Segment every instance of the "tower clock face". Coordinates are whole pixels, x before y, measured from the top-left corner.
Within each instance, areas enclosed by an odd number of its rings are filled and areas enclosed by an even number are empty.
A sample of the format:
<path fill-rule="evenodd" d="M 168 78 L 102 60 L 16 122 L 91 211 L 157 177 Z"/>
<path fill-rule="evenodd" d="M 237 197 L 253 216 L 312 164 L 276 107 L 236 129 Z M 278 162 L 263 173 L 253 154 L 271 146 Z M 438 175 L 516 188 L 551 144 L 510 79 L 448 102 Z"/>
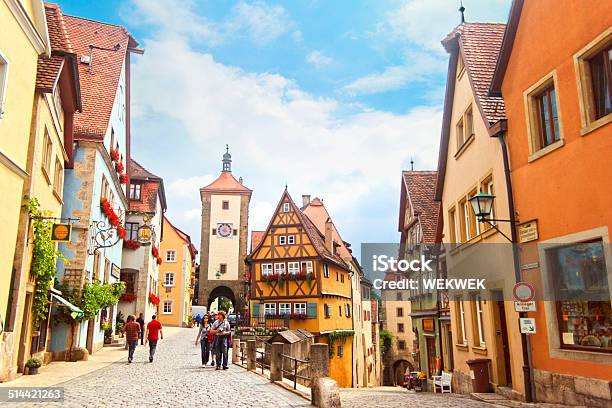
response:
<path fill-rule="evenodd" d="M 218 234 L 221 237 L 226 238 L 231 236 L 233 231 L 232 224 L 226 223 L 219 223 L 217 228 Z"/>

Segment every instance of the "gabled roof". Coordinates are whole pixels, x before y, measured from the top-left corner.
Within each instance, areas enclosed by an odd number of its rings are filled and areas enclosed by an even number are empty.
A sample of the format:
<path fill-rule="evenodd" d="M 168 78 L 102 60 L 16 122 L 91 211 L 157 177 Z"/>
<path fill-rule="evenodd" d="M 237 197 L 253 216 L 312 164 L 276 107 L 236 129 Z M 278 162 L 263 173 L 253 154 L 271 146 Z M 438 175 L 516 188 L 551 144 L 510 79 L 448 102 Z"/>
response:
<path fill-rule="evenodd" d="M 141 199 L 137 200 L 129 199 L 129 207 L 130 211 L 134 211 L 152 213 L 156 213 L 157 199 L 159 198 L 163 213 L 167 210 L 167 205 L 164 186 L 163 179 L 150 172 L 133 159 L 130 159 L 130 181 L 137 181 L 141 183 Z"/>
<path fill-rule="evenodd" d="M 208 185 L 202 188 L 201 187 L 201 191 L 220 192 L 227 192 L 252 193 L 252 190 L 249 189 L 237 180 L 234 177 L 231 172 L 227 171 L 222 171 L 218 178 Z"/>
<path fill-rule="evenodd" d="M 321 257 L 349 271 L 350 269 L 344 260 L 338 254 L 332 254 L 326 246 L 324 236 L 313 223 L 309 217 L 305 215 L 295 203 L 286 188 L 281 197 L 266 229 L 265 234 L 269 233 L 274 221 L 276 215 L 279 211 L 283 202 L 287 199 L 298 218 L 315 250 L 319 255 Z M 257 252 L 263 243 L 263 238 L 257 247 L 256 246 L 248 257 L 249 260 L 255 252 Z"/>
<path fill-rule="evenodd" d="M 251 234 L 251 239 L 250 250 L 251 248 L 250 254 L 254 248 L 257 248 L 265 236 L 266 231 L 252 231 Z"/>
<path fill-rule="evenodd" d="M 102 140 L 107 130 L 119 83 L 120 77 L 128 49 L 138 45 L 125 28 L 118 26 L 77 17 L 64 15 L 65 26 L 72 48 L 79 58 L 92 56 L 91 65 L 79 62 L 78 66 L 81 82 L 81 93 L 83 97 L 83 109 L 81 113 L 75 114 L 74 123 L 75 139 Z M 92 50 L 90 45 L 97 47 Z"/>
<path fill-rule="evenodd" d="M 330 215 L 321 199 L 316 196 L 311 202 L 302 208 L 302 212 L 310 219 L 320 233 L 324 238 L 326 224 L 328 220 L 332 223 L 332 236 L 337 246 L 339 254 L 346 262 L 353 259 L 352 253 L 349 249 L 350 244 L 343 241 L 335 225 L 332 220 Z"/>
<path fill-rule="evenodd" d="M 402 184 L 400 204 L 399 231 L 402 232 L 404 227 L 404 219 L 406 208 L 406 203 L 409 202 L 413 211 L 413 216 L 419 220 L 423 234 L 423 242 L 427 244 L 435 243 L 437 227 L 440 211 L 440 203 L 433 200 L 436 187 L 437 171 L 402 171 Z"/>
<path fill-rule="evenodd" d="M 51 56 L 42 55 L 38 58 L 36 82 L 36 89 L 41 92 L 48 93 L 52 93 L 56 87 L 63 69 L 67 69 L 70 76 L 70 90 L 75 110 L 80 110 L 82 107 L 78 70 L 76 67 L 76 56 L 73 51 L 66 28 L 63 15 L 59 6 L 52 4 L 45 4 L 45 16 L 47 24 L 51 49 Z"/>
<path fill-rule="evenodd" d="M 489 96 L 489 89 L 494 73 L 506 26 L 502 23 L 463 23 L 450 32 L 442 42 L 448 52 L 458 43 L 475 96 L 476 101 L 486 121 L 490 125 L 506 117 L 503 98 L 496 96 Z"/>
<path fill-rule="evenodd" d="M 490 96 L 488 91 L 501 45 L 506 24 L 498 23 L 462 23 L 447 35 L 442 42 L 445 48 L 450 54 L 447 77 L 438 164 L 438 173 L 435 196 L 436 202 L 441 200 L 446 170 L 451 124 L 457 69 L 457 62 L 460 54 L 463 60 L 479 111 L 489 127 L 506 117 L 503 99 L 495 96 Z"/>
<path fill-rule="evenodd" d="M 168 218 L 164 215 L 163 217 L 164 219 L 183 241 L 188 244 L 192 259 L 193 262 L 195 262 L 195 258 L 198 252 L 197 250 L 191 241 L 191 240 L 190 236 L 177 227 L 172 224 Z"/>

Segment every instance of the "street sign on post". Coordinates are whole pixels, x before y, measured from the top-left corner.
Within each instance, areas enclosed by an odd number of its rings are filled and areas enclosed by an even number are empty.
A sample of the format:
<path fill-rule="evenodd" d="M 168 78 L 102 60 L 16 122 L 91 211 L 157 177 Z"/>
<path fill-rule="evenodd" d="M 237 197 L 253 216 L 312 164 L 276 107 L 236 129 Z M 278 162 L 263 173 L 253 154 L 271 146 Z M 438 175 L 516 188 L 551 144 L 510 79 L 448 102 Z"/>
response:
<path fill-rule="evenodd" d="M 520 330 L 522 334 L 535 334 L 536 332 L 536 326 L 535 319 L 533 318 L 520 318 Z"/>
<path fill-rule="evenodd" d="M 527 282 L 517 282 L 513 288 L 513 296 L 516 302 L 528 302 L 532 301 L 535 297 L 535 288 L 531 283 Z"/>
<path fill-rule="evenodd" d="M 516 301 L 514 303 L 514 308 L 516 312 L 534 312 L 538 309 L 536 307 L 536 303 L 534 300 L 526 302 Z"/>

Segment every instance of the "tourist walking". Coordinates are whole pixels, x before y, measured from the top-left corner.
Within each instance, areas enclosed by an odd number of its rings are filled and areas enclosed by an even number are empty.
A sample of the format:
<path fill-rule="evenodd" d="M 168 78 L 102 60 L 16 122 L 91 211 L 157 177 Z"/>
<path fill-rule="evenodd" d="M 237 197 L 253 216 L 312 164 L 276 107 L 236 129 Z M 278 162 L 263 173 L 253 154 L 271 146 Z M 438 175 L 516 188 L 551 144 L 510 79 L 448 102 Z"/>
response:
<path fill-rule="evenodd" d="M 215 335 L 216 363 L 216 370 L 220 370 L 222 365 L 224 370 L 228 369 L 228 345 L 231 332 L 231 328 L 229 322 L 225 319 L 226 315 L 224 311 L 219 311 L 217 314 L 217 320 L 213 323 L 212 328 Z"/>
<path fill-rule="evenodd" d="M 197 326 L 201 326 L 200 325 L 202 321 L 202 316 L 198 313 L 195 318 L 195 319 Z"/>
<path fill-rule="evenodd" d="M 212 341 L 209 342 L 209 333 L 211 329 L 211 325 L 209 324 L 207 319 L 202 319 L 201 323 L 195 343 L 197 347 L 199 341 L 200 342 L 201 352 L 201 357 L 202 365 L 205 366 L 208 362 L 211 351 Z"/>
<path fill-rule="evenodd" d="M 157 345 L 159 339 L 163 339 L 163 332 L 161 323 L 157 320 L 154 314 L 151 321 L 147 325 L 146 334 L 146 338 L 145 345 L 147 341 L 149 344 L 149 361 L 153 362 L 154 357 Z"/>
<path fill-rule="evenodd" d="M 136 321 L 140 326 L 140 344 L 143 345 L 145 345 L 144 344 L 145 322 L 143 313 L 140 313 L 138 319 L 137 317 Z"/>
<path fill-rule="evenodd" d="M 139 338 L 141 337 L 141 328 L 140 324 L 135 321 L 134 315 L 130 315 L 127 317 L 127 321 L 124 327 L 126 337 L 126 341 L 128 345 L 128 363 L 132 362 L 135 350 L 137 346 Z"/>

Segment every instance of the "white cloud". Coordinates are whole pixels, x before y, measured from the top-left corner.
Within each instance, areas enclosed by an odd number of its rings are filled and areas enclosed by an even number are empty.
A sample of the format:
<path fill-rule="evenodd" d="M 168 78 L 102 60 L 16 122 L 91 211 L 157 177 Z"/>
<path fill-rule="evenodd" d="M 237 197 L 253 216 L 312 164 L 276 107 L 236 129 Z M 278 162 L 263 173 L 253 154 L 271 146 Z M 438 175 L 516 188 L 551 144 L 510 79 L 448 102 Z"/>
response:
<path fill-rule="evenodd" d="M 333 59 L 327 56 L 323 52 L 315 50 L 307 54 L 306 61 L 314 66 L 318 69 L 330 64 L 333 62 Z"/>
<path fill-rule="evenodd" d="M 135 63 L 133 73 L 134 102 L 138 107 L 143 122 L 160 121 L 181 124 L 191 142 L 186 160 L 199 163 L 205 175 L 191 176 L 184 174 L 180 165 L 176 166 L 176 174 L 161 175 L 170 181 L 168 191 L 169 212 L 186 223 L 185 230 L 199 242 L 198 214 L 200 205 L 198 191 L 219 169 L 219 146 L 230 143 L 234 174 L 245 178 L 245 185 L 254 190 L 251 206 L 251 228 L 265 228 L 286 183 L 295 200 L 299 202 L 301 193 L 324 197 L 345 239 L 357 242 L 385 239 L 394 236 L 400 173 L 411 157 L 428 168 L 434 168 L 441 116 L 441 107 L 419 107 L 403 114 L 395 114 L 343 103 L 331 98 L 316 97 L 304 91 L 292 80 L 277 74 L 248 72 L 217 62 L 211 54 L 196 50 L 189 41 L 176 36 L 156 37 L 145 44 L 146 54 Z M 152 145 L 161 159 L 166 147 Z"/>
<path fill-rule="evenodd" d="M 161 2 L 146 0 L 132 0 L 129 6 L 122 10 L 123 17 L 132 24 L 136 26 L 155 26 L 159 38 L 170 38 L 178 36 L 186 38 L 195 43 L 203 43 L 209 46 L 217 46 L 230 40 L 238 38 L 244 38 L 259 46 L 268 44 L 289 31 L 295 25 L 285 9 L 279 5 L 269 5 L 261 1 L 248 2 L 242 0 L 232 8 L 227 16 L 219 21 L 211 21 L 198 13 L 198 5 L 192 0 L 168 0 Z"/>
<path fill-rule="evenodd" d="M 261 1 L 257 1 L 252 3 L 242 1 L 233 8 L 234 15 L 228 23 L 228 30 L 231 32 L 245 32 L 254 43 L 262 45 L 271 42 L 285 33 L 291 28 L 293 24 L 286 10 L 281 5 L 269 5 Z"/>
<path fill-rule="evenodd" d="M 403 88 L 410 83 L 428 80 L 437 76 L 442 73 L 445 67 L 445 59 L 423 52 L 411 52 L 405 57 L 406 61 L 404 65 L 389 66 L 381 72 L 364 76 L 353 81 L 343 87 L 343 91 L 349 94 L 367 94 L 378 93 Z"/>

